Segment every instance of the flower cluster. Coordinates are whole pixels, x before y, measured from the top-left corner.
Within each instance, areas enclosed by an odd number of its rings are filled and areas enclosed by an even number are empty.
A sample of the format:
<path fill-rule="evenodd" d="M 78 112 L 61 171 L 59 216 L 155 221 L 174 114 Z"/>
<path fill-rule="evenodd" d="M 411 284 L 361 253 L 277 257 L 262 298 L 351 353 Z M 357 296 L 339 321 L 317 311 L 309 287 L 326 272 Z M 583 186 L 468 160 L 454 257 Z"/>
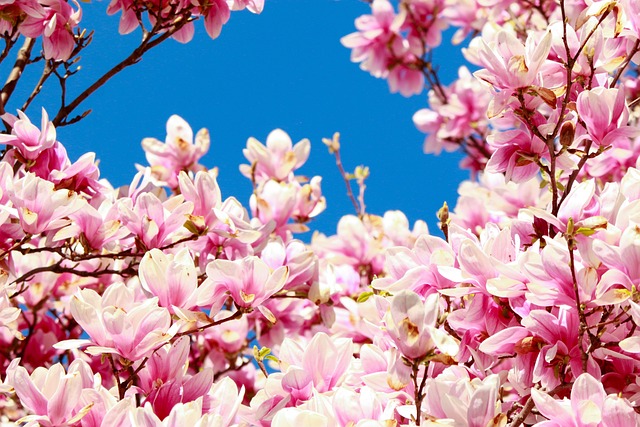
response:
<path fill-rule="evenodd" d="M 141 25 L 140 16 L 146 13 L 153 26 L 166 26 L 166 30 L 171 31 L 173 38 L 183 43 L 189 42 L 193 37 L 195 31 L 192 20 L 197 17 L 203 17 L 205 29 L 208 35 L 213 39 L 217 38 L 221 32 L 222 26 L 228 22 L 231 11 L 247 9 L 254 13 L 260 13 L 264 7 L 264 0 L 223 0 L 201 1 L 156 1 L 150 2 L 134 0 L 111 0 L 106 12 L 111 15 L 121 12 L 119 30 L 120 34 L 127 34 L 133 31 Z"/>
<path fill-rule="evenodd" d="M 57 136 L 55 122 L 43 111 L 39 127 L 22 112 L 2 116 L 10 131 L 0 136 L 4 148 L 0 172 L 0 421 L 49 426 L 171 425 L 284 427 L 289 426 L 640 426 L 640 177 L 638 109 L 640 37 L 636 1 L 575 2 L 400 0 L 397 14 L 388 0 L 372 0 L 372 13 L 356 20 L 358 32 L 342 39 L 363 67 L 406 95 L 422 91 L 425 80 L 430 86 L 429 107 L 415 114 L 414 122 L 427 133 L 426 152 L 463 148 L 478 180 L 461 183 L 457 207 L 439 210 L 441 237 L 431 234 L 422 220 L 410 225 L 403 212 L 389 211 L 380 216 L 365 211 L 363 172 L 346 175 L 340 160 L 338 135 L 325 141 L 346 181 L 357 179 L 361 190 L 358 199 L 348 190 L 357 214 L 342 216 L 333 235 L 315 233 L 308 244 L 296 238 L 325 207 L 318 176 L 308 179 L 296 174 L 310 156 L 310 141 L 294 143 L 283 130 L 272 131 L 264 144 L 249 138 L 240 170 L 254 188 L 247 209 L 235 197 L 223 198 L 215 170 L 199 164 L 210 145 L 206 129 L 194 136 L 190 126 L 176 115 L 168 119 L 166 143 L 147 137 L 142 143 L 149 165 L 140 166 L 130 185 L 114 189 L 101 175 L 91 153 L 72 163 Z M 205 3 L 111 3 L 110 11 L 123 10 L 121 30 L 129 31 L 147 11 L 157 34 L 188 40 L 192 17 L 202 15 L 214 36 L 232 9 L 262 10 L 259 0 L 216 1 Z M 455 42 L 474 33 L 464 54 L 478 71 L 460 70 L 459 79 L 445 88 L 427 58 L 448 25 L 458 27 Z"/>

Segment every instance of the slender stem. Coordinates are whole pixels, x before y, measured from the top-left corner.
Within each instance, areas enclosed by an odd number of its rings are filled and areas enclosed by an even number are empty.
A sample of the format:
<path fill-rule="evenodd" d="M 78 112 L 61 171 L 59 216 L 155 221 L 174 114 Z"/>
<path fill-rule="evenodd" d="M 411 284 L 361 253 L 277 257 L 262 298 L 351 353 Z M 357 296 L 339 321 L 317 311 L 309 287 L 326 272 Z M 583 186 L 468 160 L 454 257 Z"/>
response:
<path fill-rule="evenodd" d="M 201 327 L 194 329 L 178 333 L 173 337 L 180 337 L 186 335 L 192 335 L 190 334 L 201 332 L 212 327 L 225 323 L 232 320 L 238 319 L 242 317 L 243 313 L 242 311 L 238 310 L 231 315 L 219 320 L 210 323 Z"/>
<path fill-rule="evenodd" d="M 587 160 L 593 157 L 590 157 L 589 153 L 592 143 L 590 139 L 586 144 L 584 150 L 584 154 L 582 158 L 578 161 L 577 167 L 571 174 L 565 186 L 565 190 L 558 204 L 560 206 L 568 196 L 574 183 Z"/>
<path fill-rule="evenodd" d="M 531 395 L 530 395 L 525 405 L 522 409 L 517 416 L 508 427 L 517 427 L 523 424 L 525 420 L 534 408 L 535 404 Z M 572 384 L 561 384 L 552 390 L 547 393 L 550 395 L 554 395 L 571 388 Z"/>
<path fill-rule="evenodd" d="M 334 155 L 336 160 L 336 164 L 346 186 L 347 194 L 353 205 L 358 215 L 361 216 L 361 210 L 358 202 L 352 190 L 351 186 L 350 181 L 347 176 L 347 174 L 344 168 L 342 163 L 339 149 L 334 151 Z"/>
<path fill-rule="evenodd" d="M 424 399 L 424 389 L 428 375 L 427 372 L 428 365 L 425 365 L 423 375 L 419 384 L 418 383 L 418 376 L 421 363 L 414 360 L 412 367 L 412 377 L 414 384 L 415 397 L 416 415 L 416 419 L 415 421 L 417 426 L 421 426 L 421 417 L 422 419 L 421 409 L 422 403 Z"/>
<path fill-rule="evenodd" d="M 518 414 L 518 415 L 508 427 L 517 427 L 521 425 L 530 413 L 534 407 L 535 403 L 532 397 L 530 396 L 522 409 Z"/>
<path fill-rule="evenodd" d="M 32 236 L 30 234 L 26 234 L 21 240 L 17 241 L 9 248 L 4 251 L 0 254 L 0 260 L 4 259 L 10 252 L 20 247 L 31 239 Z"/>
<path fill-rule="evenodd" d="M 45 63 L 44 69 L 39 79 L 31 93 L 28 98 L 24 103 L 21 109 L 24 113 L 31 103 L 40 92 L 48 79 L 55 70 L 59 64 L 59 62 L 55 62 L 48 59 Z"/>
<path fill-rule="evenodd" d="M 573 237 L 567 237 L 567 243 L 570 259 L 570 266 L 572 278 L 574 292 L 576 303 L 576 307 L 578 311 L 580 325 L 579 326 L 579 339 L 578 346 L 580 350 L 583 372 L 586 372 L 587 368 L 588 357 L 587 353 L 584 349 L 583 344 L 585 334 L 588 330 L 587 322 L 580 298 L 579 289 L 575 268 L 575 263 L 573 243 Z"/>
<path fill-rule="evenodd" d="M 127 388 L 124 385 L 124 383 L 121 383 L 120 378 L 119 372 L 115 364 L 112 353 L 107 356 L 109 357 L 107 357 L 110 363 L 112 369 L 112 373 L 116 382 L 118 388 L 119 398 L 120 400 L 124 399 L 126 391 Z"/>

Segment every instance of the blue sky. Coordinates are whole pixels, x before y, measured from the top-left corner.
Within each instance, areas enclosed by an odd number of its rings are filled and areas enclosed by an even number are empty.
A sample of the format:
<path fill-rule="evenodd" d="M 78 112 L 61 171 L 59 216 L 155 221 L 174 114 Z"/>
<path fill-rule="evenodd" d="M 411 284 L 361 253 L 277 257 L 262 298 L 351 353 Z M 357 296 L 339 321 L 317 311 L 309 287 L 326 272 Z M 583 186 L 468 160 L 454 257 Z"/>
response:
<path fill-rule="evenodd" d="M 238 171 L 247 138 L 253 136 L 264 142 L 271 129 L 282 128 L 296 141 L 308 137 L 313 145 L 310 160 L 300 171 L 306 175 L 321 175 L 328 208 L 311 226 L 325 233 L 333 233 L 339 216 L 354 212 L 334 163 L 320 139 L 341 131 L 343 161 L 348 171 L 360 163 L 369 166 L 371 171 L 366 198 L 369 213 L 381 214 L 390 209 L 404 210 L 411 222 L 425 218 L 433 234 L 437 232 L 435 213 L 445 199 L 451 206 L 455 204 L 457 186 L 469 173 L 458 169 L 459 155 L 428 156 L 422 153 L 423 134 L 416 130 L 411 120 L 413 113 L 426 105 L 426 93 L 409 99 L 389 93 L 386 81 L 373 78 L 349 60 L 350 51 L 339 44 L 340 37 L 354 31 L 354 18 L 371 10 L 368 5 L 358 0 L 267 0 L 264 12 L 258 16 L 245 11 L 234 13 L 217 40 L 207 38 L 202 23 L 197 22 L 195 39 L 186 46 L 170 40 L 148 53 L 140 63 L 119 74 L 79 107 L 92 108 L 92 113 L 78 124 L 59 129 L 57 138 L 65 144 L 73 161 L 86 151 L 96 151 L 103 176 L 116 185 L 128 183 L 135 172 L 134 163 L 146 163 L 139 141 L 150 136 L 164 140 L 166 119 L 173 114 L 181 115 L 195 130 L 208 127 L 212 139 L 211 150 L 202 162 L 208 167 L 219 166 L 219 181 L 224 197 L 235 195 L 246 207 L 252 186 Z M 93 43 L 82 55 L 82 70 L 68 81 L 71 92 L 82 90 L 98 76 L 127 55 L 139 42 L 140 32 L 124 36 L 117 35 L 118 16 L 107 17 L 105 12 L 108 2 L 83 3 L 83 26 L 97 31 Z M 458 49 L 443 45 L 435 59 L 441 68 L 443 81 L 451 82 L 463 60 Z M 53 114 L 57 109 L 58 93 L 49 90 L 29 108 L 28 114 L 39 122 L 39 107 L 43 106 Z M 18 90 L 27 91 L 32 78 L 27 77 Z"/>

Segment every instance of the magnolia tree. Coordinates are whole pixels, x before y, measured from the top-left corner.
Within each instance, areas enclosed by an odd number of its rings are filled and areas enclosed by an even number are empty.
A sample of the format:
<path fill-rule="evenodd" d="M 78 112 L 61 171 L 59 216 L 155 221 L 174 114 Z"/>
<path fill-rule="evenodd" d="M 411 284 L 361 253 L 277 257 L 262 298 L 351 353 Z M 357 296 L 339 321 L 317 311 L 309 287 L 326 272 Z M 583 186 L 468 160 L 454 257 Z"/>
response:
<path fill-rule="evenodd" d="M 439 210 L 441 237 L 429 234 L 423 221 L 410 228 L 404 213 L 388 212 L 381 217 L 366 212 L 364 198 L 365 167 L 348 174 L 341 163 L 339 134 L 324 140 L 346 182 L 356 213 L 340 218 L 335 236 L 315 235 L 309 244 L 295 238 L 325 206 L 320 177 L 303 178 L 295 172 L 309 157 L 310 141 L 293 142 L 284 131 L 274 130 L 264 144 L 250 137 L 240 169 L 254 188 L 247 209 L 233 197 L 222 199 L 215 172 L 198 163 L 210 146 L 207 130 L 196 133 L 177 115 L 168 119 L 166 141 L 147 138 L 142 143 L 148 162 L 126 187 L 114 188 L 102 178 L 91 153 L 72 163 L 56 136 L 56 127 L 72 124 L 86 115 L 76 109 L 110 78 L 168 38 L 189 41 L 195 21 L 202 19 L 208 33 L 215 38 L 234 10 L 262 11 L 263 0 L 228 0 L 146 2 L 113 0 L 106 12 L 120 14 L 120 33 L 143 30 L 140 46 L 74 99 L 67 99 L 66 83 L 77 70 L 77 55 L 89 46 L 91 34 L 81 28 L 80 5 L 62 0 L 9 0 L 0 4 L 4 61 L 16 57 L 0 95 L 0 106 L 6 106 L 25 68 L 41 63 L 42 76 L 16 115 L 4 113 L 3 156 L 0 165 L 0 402 L 2 422 L 49 426 L 402 426 L 637 426 L 640 412 L 640 175 L 637 162 L 640 145 L 640 3 L 634 0 L 463 0 L 372 0 L 371 13 L 355 19 L 356 32 L 341 39 L 364 71 L 388 80 L 391 91 L 407 96 L 428 91 L 428 106 L 414 115 L 415 126 L 427 133 L 425 152 L 463 150 L 474 180 L 462 183 L 456 208 Z M 455 83 L 443 85 L 430 58 L 448 26 L 457 28 L 452 43 L 465 43 L 464 55 L 477 71 L 462 68 Z M 58 112 L 42 112 L 40 124 L 33 124 L 24 111 L 35 102 L 44 84 L 59 85 L 63 97 Z"/>

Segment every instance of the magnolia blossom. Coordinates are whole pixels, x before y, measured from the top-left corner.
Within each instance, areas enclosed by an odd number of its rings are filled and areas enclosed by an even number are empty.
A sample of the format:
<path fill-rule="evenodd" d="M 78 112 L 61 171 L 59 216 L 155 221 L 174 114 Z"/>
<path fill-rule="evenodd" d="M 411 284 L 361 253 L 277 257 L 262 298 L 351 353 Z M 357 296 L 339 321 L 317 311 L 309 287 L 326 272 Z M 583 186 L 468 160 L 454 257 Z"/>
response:
<path fill-rule="evenodd" d="M 424 45 L 434 46 L 440 43 L 440 30 L 447 25 L 438 19 L 439 11 L 438 5 L 432 5 L 413 3 L 407 6 L 410 12 L 396 14 L 391 3 L 387 0 L 375 0 L 371 3 L 372 15 L 363 15 L 356 20 L 357 32 L 343 37 L 340 42 L 346 47 L 352 49 L 351 61 L 361 63 L 361 68 L 368 71 L 376 77 L 387 78 L 391 92 L 398 92 L 407 97 L 421 92 L 424 86 L 424 76 L 419 68 L 420 58 L 425 52 Z M 408 32 L 409 36 L 405 37 L 404 31 Z M 411 12 L 411 19 L 406 18 Z M 419 37 L 425 35 L 424 40 Z"/>
<path fill-rule="evenodd" d="M 237 307 L 244 309 L 258 308 L 269 318 L 274 318 L 267 308 L 261 306 L 268 298 L 283 288 L 289 273 L 288 267 L 282 266 L 272 272 L 265 262 L 254 256 L 250 256 L 237 261 L 217 260 L 210 263 L 206 267 L 207 278 L 198 291 L 201 297 L 198 301 L 198 305 L 203 306 L 211 305 L 211 313 L 217 313 L 225 302 L 225 296 L 229 294 Z"/>
<path fill-rule="evenodd" d="M 588 373 L 584 373 L 577 378 L 572 386 L 570 399 L 557 400 L 545 393 L 535 388 L 531 388 L 531 396 L 541 414 L 549 420 L 536 423 L 536 427 L 571 426 L 596 426 L 600 427 L 629 426 L 637 425 L 639 418 L 627 400 L 614 395 L 607 395 L 601 383 Z"/>
<path fill-rule="evenodd" d="M 34 3 L 32 7 L 24 8 L 27 15 L 25 21 L 20 24 L 20 32 L 26 36 L 36 38 L 42 36 L 43 49 L 45 58 L 59 60 L 65 60 L 69 59 L 75 46 L 75 37 L 73 31 L 78 25 L 83 14 L 77 1 L 73 1 L 78 10 L 74 10 L 68 2 L 61 0 L 41 0 L 37 3 Z"/>
<path fill-rule="evenodd" d="M 90 289 L 80 290 L 73 298 L 70 305 L 71 313 L 78 324 L 85 330 L 91 339 L 85 340 L 70 341 L 62 344 L 61 348 L 92 344 L 86 351 L 92 355 L 105 354 L 115 354 L 131 361 L 139 360 L 150 355 L 160 345 L 170 340 L 177 331 L 178 324 L 171 326 L 171 317 L 168 310 L 158 306 L 158 297 L 148 299 L 136 303 L 133 290 L 121 283 L 116 283 L 108 287 L 102 296 Z"/>
<path fill-rule="evenodd" d="M 261 13 L 264 7 L 265 0 L 227 0 L 231 10 L 241 10 L 245 8 L 254 13 Z"/>
<path fill-rule="evenodd" d="M 80 401 L 83 389 L 92 388 L 94 383 L 93 374 L 90 367 L 84 362 L 80 360 L 76 360 L 70 364 L 67 370 L 59 363 L 48 368 L 38 367 L 29 375 L 26 369 L 19 365 L 21 359 L 14 359 L 7 369 L 7 376 L 5 383 L 13 388 L 22 403 L 32 414 L 22 418 L 19 422 L 26 422 L 30 425 L 40 425 L 46 427 L 75 424 L 81 420 L 90 410 L 94 403 L 83 405 Z"/>
<path fill-rule="evenodd" d="M 445 332 L 435 327 L 439 311 L 439 303 L 438 294 L 431 294 L 424 303 L 417 294 L 411 291 L 403 290 L 395 295 L 392 300 L 390 310 L 384 318 L 389 335 L 400 351 L 409 359 L 418 360 L 432 353 L 437 349 L 446 355 L 453 356 L 458 352 L 458 344 Z"/>
<path fill-rule="evenodd" d="M 323 333 L 318 333 L 307 343 L 298 343 L 292 340 L 285 339 L 280 349 L 279 354 L 283 375 L 281 380 L 283 389 L 290 393 L 293 399 L 301 399 L 305 400 L 311 397 L 313 390 L 320 392 L 330 391 L 339 385 L 344 374 L 352 362 L 353 345 L 350 339 L 331 337 Z"/>
<path fill-rule="evenodd" d="M 10 197 L 20 219 L 20 223 L 25 233 L 36 234 L 53 229 L 60 228 L 69 222 L 68 216 L 82 208 L 87 202 L 71 190 L 56 190 L 53 183 L 37 177 L 33 173 L 29 173 L 14 183 Z"/>
<path fill-rule="evenodd" d="M 40 129 L 31 123 L 28 117 L 22 111 L 18 111 L 18 117 L 8 114 L 3 115 L 3 120 L 7 121 L 12 127 L 11 135 L 4 134 L 0 135 L 0 143 L 14 146 L 19 153 L 21 157 L 27 161 L 35 161 L 43 151 L 53 147 L 56 141 L 56 130 L 48 118 L 46 111 L 42 108 L 42 119 Z"/>
<path fill-rule="evenodd" d="M 345 47 L 352 49 L 351 58 L 352 62 L 361 62 L 361 68 L 368 71 L 376 77 L 386 76 L 388 71 L 388 62 L 391 55 L 385 44 L 390 43 L 399 30 L 401 20 L 397 17 L 389 0 L 374 0 L 371 5 L 372 15 L 364 15 L 358 18 L 355 24 L 358 32 L 347 35 L 340 40 Z"/>
<path fill-rule="evenodd" d="M 184 248 L 175 255 L 166 255 L 158 249 L 153 249 L 145 254 L 140 263 L 139 275 L 142 286 L 153 295 L 158 297 L 158 304 L 172 312 L 174 307 L 189 309 L 195 306 L 197 301 L 197 271 L 192 258 L 188 250 Z"/>
<path fill-rule="evenodd" d="M 160 247 L 170 242 L 174 235 L 185 223 L 193 208 L 191 202 L 186 202 L 179 196 L 171 198 L 163 202 L 157 197 L 151 193 L 144 193 L 133 202 L 130 198 L 122 200 L 119 206 L 121 218 L 124 226 L 128 228 L 146 248 L 155 248 Z"/>
<path fill-rule="evenodd" d="M 625 139 L 639 135 L 637 129 L 627 125 L 629 116 L 629 112 L 625 98 L 624 91 L 616 88 L 607 89 L 602 87 L 598 87 L 591 90 L 584 91 L 579 94 L 576 103 L 577 110 L 581 119 L 585 122 L 589 137 L 599 146 L 615 145 L 618 139 Z"/>
<path fill-rule="evenodd" d="M 510 31 L 501 31 L 488 44 L 482 39 L 481 46 L 477 53 L 480 64 L 486 68 L 473 74 L 478 78 L 489 83 L 498 90 L 513 90 L 530 86 L 537 81 L 539 71 L 547 59 L 551 46 L 552 36 L 549 31 L 539 39 L 534 33 L 530 33 L 524 45 Z"/>
<path fill-rule="evenodd" d="M 266 145 L 264 145 L 254 138 L 249 138 L 247 142 L 247 148 L 243 149 L 243 155 L 252 163 L 249 165 L 243 165 L 239 168 L 242 174 L 253 181 L 261 182 L 269 179 L 273 179 L 277 181 L 283 181 L 288 179 L 290 173 L 302 166 L 307 161 L 310 151 L 310 143 L 308 139 L 304 139 L 293 145 L 291 138 L 283 131 L 278 129 L 271 132 L 267 138 Z"/>
<path fill-rule="evenodd" d="M 539 171 L 539 165 L 543 160 L 549 158 L 549 151 L 547 145 L 537 137 L 524 130 L 515 130 L 494 134 L 489 140 L 490 146 L 495 150 L 488 162 L 486 168 L 489 173 L 503 172 L 507 181 L 511 180 L 517 183 L 526 181 L 536 175 Z"/>
<path fill-rule="evenodd" d="M 178 176 L 181 171 L 199 171 L 205 168 L 197 162 L 208 152 L 210 143 L 209 134 L 206 129 L 202 129 L 196 134 L 194 143 L 193 131 L 186 121 L 177 115 L 173 115 L 168 119 L 166 127 L 167 135 L 164 143 L 154 138 L 144 138 L 141 145 L 145 151 L 147 160 L 152 168 L 152 172 L 157 179 L 175 189 L 178 185 Z"/>

